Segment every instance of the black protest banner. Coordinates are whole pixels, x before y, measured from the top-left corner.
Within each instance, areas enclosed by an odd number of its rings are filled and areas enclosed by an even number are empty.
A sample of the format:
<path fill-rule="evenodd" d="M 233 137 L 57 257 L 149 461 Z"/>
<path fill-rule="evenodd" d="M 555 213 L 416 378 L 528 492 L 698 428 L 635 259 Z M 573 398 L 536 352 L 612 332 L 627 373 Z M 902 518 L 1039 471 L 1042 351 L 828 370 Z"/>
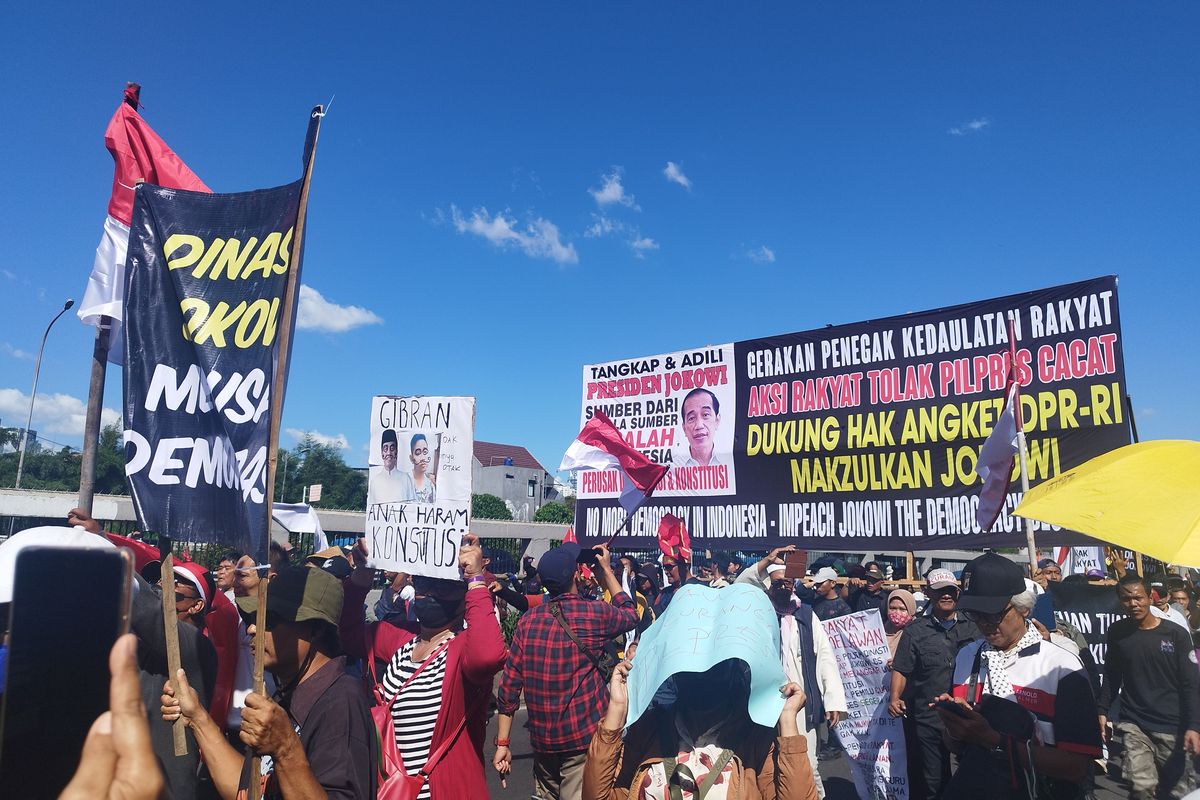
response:
<path fill-rule="evenodd" d="M 224 543 L 257 555 L 265 555 L 267 536 L 266 506 L 272 394 L 281 342 L 294 332 L 281 324 L 286 290 L 296 293 L 301 282 L 296 273 L 302 243 L 295 238 L 303 180 L 276 188 L 233 194 L 202 194 L 141 184 L 136 192 L 127 263 L 124 417 L 127 473 L 138 518 L 143 528 L 183 541 Z"/>
<path fill-rule="evenodd" d="M 1002 411 L 1008 370 L 1009 319 L 1014 327 L 1016 369 L 1028 442 L 1028 469 L 1031 486 L 1130 441 L 1124 407 L 1124 369 L 1115 277 L 1104 278 L 929 311 L 676 353 L 584 366 L 581 421 L 604 410 L 635 448 L 672 470 L 631 524 L 632 544 L 651 545 L 663 514 L 682 517 L 695 543 L 759 549 L 792 542 L 805 549 L 898 551 L 1025 544 L 1025 525 L 1031 525 L 1043 545 L 1090 543 L 1085 537 L 1011 515 L 1021 497 L 1018 473 L 992 531 L 982 532 L 974 519 L 981 482 L 974 471 L 980 447 Z M 575 526 L 580 536 L 608 537 L 625 519 L 616 502 L 621 486 L 619 473 L 580 472 Z"/>
<path fill-rule="evenodd" d="M 1075 583 L 1049 582 L 1047 588 L 1052 597 L 1056 618 L 1066 621 L 1078 629 L 1087 642 L 1090 651 L 1102 674 L 1105 661 L 1107 630 L 1114 622 L 1125 617 L 1126 613 L 1119 602 L 1115 585 L 1093 585 L 1085 583 Z"/>

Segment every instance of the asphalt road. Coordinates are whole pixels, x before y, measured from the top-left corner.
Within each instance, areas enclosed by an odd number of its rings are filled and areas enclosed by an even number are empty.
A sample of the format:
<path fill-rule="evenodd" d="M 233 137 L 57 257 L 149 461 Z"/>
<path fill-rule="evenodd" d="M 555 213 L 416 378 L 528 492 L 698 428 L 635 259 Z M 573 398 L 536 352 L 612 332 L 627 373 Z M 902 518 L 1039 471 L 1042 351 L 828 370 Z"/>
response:
<path fill-rule="evenodd" d="M 490 743 L 495 734 L 495 725 L 491 723 L 484 751 L 486 771 L 488 779 L 489 795 L 492 800 L 527 800 L 532 797 L 532 753 L 525 727 L 526 711 L 522 707 L 515 716 L 511 735 L 513 758 L 513 770 L 507 781 L 507 788 L 501 788 L 499 776 L 490 766 L 495 747 Z M 843 756 L 832 760 L 820 762 L 819 769 L 826 790 L 826 800 L 857 800 L 858 796 L 851 778 L 847 760 Z M 1098 800 L 1116 800 L 1127 797 L 1127 793 L 1114 781 L 1102 775 L 1098 779 L 1094 797 Z"/>

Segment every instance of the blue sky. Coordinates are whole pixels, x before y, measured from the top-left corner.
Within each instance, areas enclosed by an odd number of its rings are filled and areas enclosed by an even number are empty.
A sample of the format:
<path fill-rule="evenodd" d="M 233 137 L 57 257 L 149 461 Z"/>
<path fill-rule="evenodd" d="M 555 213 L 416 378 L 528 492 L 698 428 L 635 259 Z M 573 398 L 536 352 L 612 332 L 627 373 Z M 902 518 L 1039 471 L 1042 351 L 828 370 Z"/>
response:
<path fill-rule="evenodd" d="M 769 4 L 282 4 L 204 3 L 136 6 L 22 4 L 9 10 L 0 44 L 9 91 L 3 135 L 8 189 L 0 198 L 0 419 L 22 425 L 40 333 L 66 297 L 81 298 L 104 215 L 113 170 L 101 136 L 127 79 L 143 83 L 144 116 L 200 176 L 218 192 L 278 185 L 296 178 L 308 108 L 337 95 L 322 131 L 310 211 L 304 282 L 328 302 L 323 329 L 298 331 L 284 426 L 345 440 L 347 461 L 364 465 L 372 394 L 469 394 L 478 397 L 476 438 L 524 444 L 552 470 L 578 429 L 581 365 L 926 309 L 1112 273 L 1119 274 L 1127 377 L 1143 438 L 1200 438 L 1196 413 L 1199 224 L 1200 8 L 1193 4 L 1047 3 Z M 79 444 L 92 332 L 69 316 L 50 335 L 34 424 L 51 440 Z M 120 373 L 110 369 L 106 407 L 120 406 Z"/>

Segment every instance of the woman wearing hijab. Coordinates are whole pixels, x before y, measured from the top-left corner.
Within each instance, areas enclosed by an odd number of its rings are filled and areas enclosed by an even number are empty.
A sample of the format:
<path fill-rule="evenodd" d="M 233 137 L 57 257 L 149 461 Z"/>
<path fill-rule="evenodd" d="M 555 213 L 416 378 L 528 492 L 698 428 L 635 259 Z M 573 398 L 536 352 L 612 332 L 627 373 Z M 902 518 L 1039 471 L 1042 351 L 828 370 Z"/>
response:
<path fill-rule="evenodd" d="M 748 713 L 749 679 L 744 662 L 730 658 L 702 673 L 682 672 L 673 675 L 678 697 L 673 707 L 652 707 L 623 734 L 628 710 L 627 675 L 634 665 L 626 660 L 617 666 L 610 682 L 610 703 L 588 751 L 583 780 L 582 800 L 666 800 L 681 796 L 711 800 L 814 800 L 818 797 L 806 750 L 807 741 L 797 728 L 797 716 L 806 701 L 801 686 L 789 682 L 779 689 L 785 700 L 776 730 L 753 723 Z"/>
<path fill-rule="evenodd" d="M 916 615 L 916 604 L 914 595 L 906 589 L 895 589 L 888 594 L 886 604 L 884 608 L 884 626 L 890 653 L 888 664 L 890 668 L 891 661 L 894 657 L 903 631 Z"/>
<path fill-rule="evenodd" d="M 493 678 L 503 666 L 508 652 L 495 615 L 477 537 L 464 535 L 459 560 L 465 582 L 413 576 L 413 609 L 420 628 L 417 634 L 398 629 L 398 647 L 388 663 L 378 690 L 390 710 L 391 724 L 383 726 L 382 735 L 391 735 L 407 775 L 425 774 L 429 777 L 418 795 L 419 800 L 452 800 L 458 798 L 487 796 L 482 751 Z M 384 741 L 384 755 L 388 755 L 390 742 Z"/>

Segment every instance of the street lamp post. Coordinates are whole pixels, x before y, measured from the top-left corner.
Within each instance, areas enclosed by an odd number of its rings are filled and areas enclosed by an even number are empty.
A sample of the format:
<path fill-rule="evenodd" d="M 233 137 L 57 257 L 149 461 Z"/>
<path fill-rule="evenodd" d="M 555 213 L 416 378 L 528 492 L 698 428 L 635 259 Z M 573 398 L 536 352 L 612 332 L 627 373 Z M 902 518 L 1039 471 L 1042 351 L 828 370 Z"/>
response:
<path fill-rule="evenodd" d="M 42 356 L 46 341 L 51 328 L 62 315 L 74 305 L 74 299 L 68 299 L 61 310 L 50 322 L 42 338 L 35 365 L 35 373 L 26 425 L 22 435 L 15 485 L 15 488 L 20 489 L 23 470 L 23 465 L 33 413 Z"/>

